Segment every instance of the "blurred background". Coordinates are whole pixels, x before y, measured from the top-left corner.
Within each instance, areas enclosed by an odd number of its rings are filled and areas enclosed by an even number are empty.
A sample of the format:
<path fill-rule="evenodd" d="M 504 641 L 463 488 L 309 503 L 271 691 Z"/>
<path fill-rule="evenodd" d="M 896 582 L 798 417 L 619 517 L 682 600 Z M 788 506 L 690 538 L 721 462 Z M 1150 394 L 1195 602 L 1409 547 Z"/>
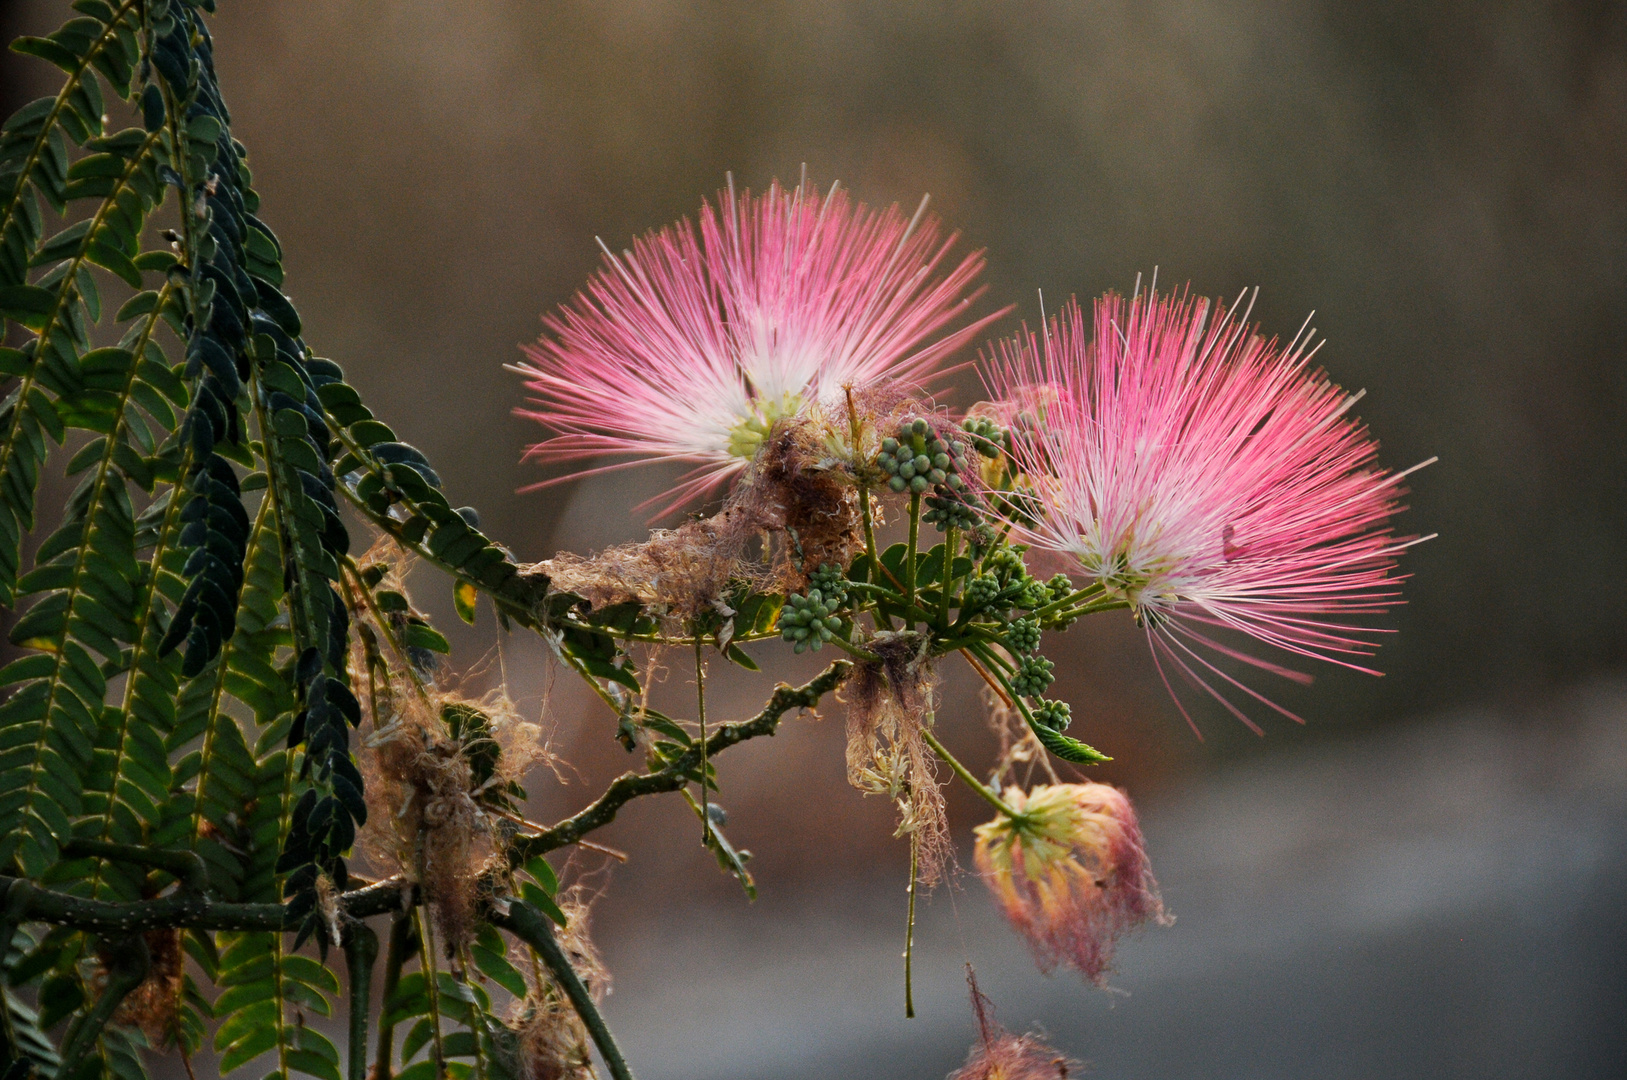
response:
<path fill-rule="evenodd" d="M 582 852 L 571 868 L 596 889 L 595 933 L 617 981 L 606 1009 L 642 1078 L 941 1078 L 973 1038 L 961 966 L 971 961 L 1009 1028 L 1037 1026 L 1099 1077 L 1627 1077 L 1627 362 L 1627 9 L 1618 4 L 1380 0 L 1368 3 L 1060 0 L 843 2 L 222 0 L 215 31 L 221 79 L 314 349 L 340 362 L 373 409 L 431 457 L 455 502 L 478 506 L 485 529 L 527 560 L 639 538 L 645 523 L 629 509 L 673 479 L 653 467 L 528 495 L 515 490 L 547 476 L 519 458 L 541 429 L 511 415 L 522 388 L 504 366 L 597 265 L 596 235 L 615 246 L 694 211 L 731 169 L 742 186 L 837 178 L 861 200 L 931 207 L 989 260 L 987 308 L 1017 304 L 1002 333 L 1064 297 L 1133 287 L 1137 273 L 1225 298 L 1259 285 L 1255 315 L 1268 332 L 1290 336 L 1313 309 L 1333 379 L 1368 392 L 1360 407 L 1392 468 L 1441 457 L 1414 478 L 1400 532 L 1441 534 L 1405 558 L 1407 605 L 1389 618 L 1380 679 L 1323 669 L 1312 687 L 1261 686 L 1311 723 L 1263 715 L 1264 739 L 1199 703 L 1200 742 L 1178 717 L 1128 617 L 1081 627 L 1050 645 L 1081 736 L 1118 758 L 1093 776 L 1126 785 L 1143 809 L 1153 860 L 1178 923 L 1124 946 L 1114 995 L 1037 973 L 970 874 L 936 892 L 920 917 L 916 1021 L 903 1020 L 900 960 L 907 854 L 891 837 L 891 811 L 845 787 L 839 705 L 729 754 L 721 774 L 732 839 L 753 850 L 761 900 L 750 906 L 697 843 L 698 824 L 676 797 L 630 807 L 602 839 L 630 855 L 625 865 Z M 628 765 L 607 716 L 551 668 L 541 644 L 458 623 L 443 583 L 421 576 L 416 599 L 448 633 L 475 690 L 503 671 L 566 765 L 532 782 L 534 819 L 568 814 Z M 943 737 L 976 761 L 990 750 L 973 679 L 952 670 L 943 684 Z M 6 34 L 53 29 L 65 4 L 18 0 L 1 6 Z M 716 714 L 755 712 L 773 678 L 723 675 Z M 46 88 L 44 65 L 6 57 L 6 111 Z M 963 863 L 980 807 L 949 792 Z M 817 668 L 758 646 L 773 675 L 797 681 Z M 678 657 L 660 693 L 681 711 L 693 692 Z M 942 398 L 960 408 L 977 400 L 970 376 Z"/>

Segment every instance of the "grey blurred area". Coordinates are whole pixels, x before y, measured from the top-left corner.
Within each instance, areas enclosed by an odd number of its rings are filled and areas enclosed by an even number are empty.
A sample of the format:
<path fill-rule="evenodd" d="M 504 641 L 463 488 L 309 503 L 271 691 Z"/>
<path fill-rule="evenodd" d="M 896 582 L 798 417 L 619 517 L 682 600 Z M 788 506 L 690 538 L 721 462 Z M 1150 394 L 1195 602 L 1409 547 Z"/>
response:
<path fill-rule="evenodd" d="M 523 495 L 516 489 L 553 475 L 519 459 L 542 429 L 510 414 L 523 392 L 505 365 L 599 264 L 595 236 L 613 247 L 694 211 L 732 172 L 743 187 L 808 175 L 872 203 L 930 204 L 989 264 L 984 310 L 1015 303 L 1005 334 L 1066 298 L 1132 288 L 1138 274 L 1226 298 L 1258 285 L 1255 318 L 1288 338 L 1313 310 L 1332 378 L 1354 390 L 1388 467 L 1441 458 L 1414 477 L 1400 532 L 1441 536 L 1405 557 L 1407 605 L 1386 619 L 1381 679 L 1323 668 L 1313 686 L 1260 685 L 1310 724 L 1263 715 L 1264 740 L 1200 703 L 1196 740 L 1166 696 L 1137 629 L 1112 617 L 1048 644 L 1081 735 L 1117 758 L 1093 776 L 1126 785 L 1145 810 L 1153 860 L 1179 922 L 1124 948 L 1119 997 L 1038 975 L 971 877 L 936 893 L 922 921 L 917 1021 L 900 1019 L 904 856 L 886 808 L 844 786 L 840 705 L 733 752 L 720 766 L 731 837 L 753 851 L 762 900 L 750 907 L 698 846 L 696 822 L 676 798 L 630 807 L 604 838 L 628 863 L 578 852 L 569 869 L 603 891 L 594 925 L 618 981 L 607 1009 L 642 1077 L 942 1077 L 972 1038 L 960 967 L 971 959 L 1009 1027 L 1043 1023 L 1059 1047 L 1108 1077 L 1602 1077 L 1627 1075 L 1627 841 L 1624 836 L 1627 614 L 1627 9 L 1619 4 L 1381 0 L 1365 3 L 1078 0 L 690 3 L 661 0 L 223 0 L 214 25 L 221 78 L 313 347 L 341 363 L 370 406 L 433 460 L 455 502 L 478 506 L 484 528 L 528 560 L 638 538 L 646 523 L 631 509 L 674 476 L 649 468 Z M 533 778 L 533 820 L 568 814 L 627 766 L 605 714 L 553 668 L 541 644 L 458 623 L 443 582 L 424 574 L 414 595 L 448 633 L 473 691 L 506 681 L 549 734 L 561 767 Z M 774 678 L 805 679 L 818 666 L 762 646 L 766 677 L 713 673 L 716 716 L 755 712 Z M 974 677 L 950 669 L 941 688 L 943 738 L 973 761 L 987 760 Z M 66 4 L 19 0 L 0 16 L 35 33 L 61 21 Z M 47 89 L 44 66 L 12 56 L 3 69 L 14 102 Z M 687 716 L 693 692 L 682 656 L 667 656 L 662 705 Z M 951 789 L 950 816 L 964 855 L 980 804 Z M 978 395 L 968 371 L 941 398 L 963 408 Z"/>
<path fill-rule="evenodd" d="M 739 908 L 663 913 L 605 947 L 619 980 L 608 1010 L 651 1080 L 797 1080 L 836 1076 L 865 1080 L 938 1080 L 959 1063 L 974 1036 L 961 969 L 969 956 L 1008 1029 L 1039 1031 L 1086 1067 L 1078 1075 L 1107 1078 L 1458 1078 L 1619 1077 L 1627 1074 L 1627 927 L 1627 684 L 1614 681 L 1571 693 L 1538 716 L 1459 709 L 1350 746 L 1310 748 L 1240 766 L 1144 802 L 1144 824 L 1176 923 L 1122 944 L 1111 993 L 1088 988 L 1066 971 L 1044 980 L 976 882 L 935 894 L 917 929 L 915 1020 L 903 1018 L 898 892 L 830 890 L 766 905 L 749 919 Z"/>

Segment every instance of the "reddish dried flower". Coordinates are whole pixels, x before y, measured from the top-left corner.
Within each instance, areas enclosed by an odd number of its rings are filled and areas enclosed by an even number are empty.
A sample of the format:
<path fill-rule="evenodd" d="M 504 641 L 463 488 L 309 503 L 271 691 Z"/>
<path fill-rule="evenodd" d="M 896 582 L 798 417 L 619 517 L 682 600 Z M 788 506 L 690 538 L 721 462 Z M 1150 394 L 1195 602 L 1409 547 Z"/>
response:
<path fill-rule="evenodd" d="M 1003 795 L 1019 817 L 1000 816 L 976 829 L 975 862 L 1011 922 L 1027 939 L 1043 972 L 1062 964 L 1076 969 L 1087 979 L 1104 986 L 1116 939 L 1150 920 L 1164 926 L 1174 920 L 1165 914 L 1133 807 L 1124 792 L 1103 783 L 1040 785 L 1026 793 L 1014 787 Z"/>
<path fill-rule="evenodd" d="M 618 453 L 635 457 L 610 469 L 655 460 L 680 460 L 696 465 L 671 493 L 671 510 L 715 491 L 747 467 L 776 421 L 841 397 L 843 385 L 924 378 L 999 312 L 946 336 L 936 337 L 982 290 L 967 291 L 984 264 L 980 253 L 969 254 L 944 276 L 932 276 L 956 237 L 940 242 L 936 219 L 851 204 L 835 187 L 826 197 L 800 186 L 737 199 L 731 183 L 717 209 L 703 203 L 698 228 L 687 220 L 638 239 L 619 257 L 605 251 L 605 265 L 571 303 L 544 321 L 548 331 L 514 370 L 527 377 L 534 407 L 516 410 L 552 428 L 556 435 L 530 448 L 528 456 L 553 464 Z M 573 479 L 599 470 L 586 469 L 559 479 Z"/>
<path fill-rule="evenodd" d="M 1145 629 L 1162 672 L 1165 659 L 1253 728 L 1247 717 L 1205 680 L 1216 677 L 1273 708 L 1278 708 L 1205 657 L 1211 652 L 1304 682 L 1308 677 L 1243 653 L 1213 637 L 1215 628 L 1236 631 L 1295 654 L 1367 671 L 1352 659 L 1373 653 L 1372 630 L 1351 620 L 1398 604 L 1395 556 L 1417 540 L 1396 539 L 1389 527 L 1404 474 L 1375 467 L 1376 444 L 1348 411 L 1356 400 L 1309 366 L 1315 350 L 1304 332 L 1283 347 L 1207 300 L 1148 291 L 1128 300 L 1110 293 L 1095 304 L 1094 340 L 1077 303 L 1049 322 L 1041 342 L 1032 333 L 1001 343 L 985 374 L 1017 428 L 1014 452 L 1035 492 L 1029 519 L 1013 521 L 1015 535 L 1037 548 L 1069 557 L 1106 599 L 1127 603 Z"/>
<path fill-rule="evenodd" d="M 947 1080 L 1065 1080 L 1072 1062 L 1032 1033 L 1017 1037 L 992 1020 L 993 1007 L 988 998 L 979 991 L 973 971 L 968 964 L 967 975 L 972 1005 L 979 1031 L 979 1041 L 972 1047 L 966 1064 L 950 1076 Z"/>

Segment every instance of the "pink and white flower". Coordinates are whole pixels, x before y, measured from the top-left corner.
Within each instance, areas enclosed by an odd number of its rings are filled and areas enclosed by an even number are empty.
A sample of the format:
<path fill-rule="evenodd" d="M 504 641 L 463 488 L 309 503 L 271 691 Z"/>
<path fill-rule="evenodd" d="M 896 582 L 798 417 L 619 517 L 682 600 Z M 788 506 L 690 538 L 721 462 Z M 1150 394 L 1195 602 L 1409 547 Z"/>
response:
<path fill-rule="evenodd" d="M 1209 299 L 1147 292 L 1128 299 L 1110 293 L 1096 303 L 1093 335 L 1077 302 L 1049 321 L 1040 337 L 1031 332 L 1001 342 L 984 368 L 986 382 L 1016 416 L 1015 456 L 1037 494 L 1033 518 L 1012 523 L 1022 541 L 1069 558 L 1106 601 L 1127 604 L 1145 628 L 1161 673 L 1167 661 L 1252 728 L 1256 726 L 1211 683 L 1222 682 L 1297 720 L 1212 662 L 1216 654 L 1303 682 L 1309 677 L 1239 651 L 1218 639 L 1214 631 L 1236 631 L 1287 652 L 1365 671 L 1375 631 L 1356 619 L 1399 604 L 1395 557 L 1418 539 L 1397 539 L 1389 526 L 1405 475 L 1375 465 L 1377 444 L 1348 412 L 1361 394 L 1348 395 L 1310 364 L 1316 349 L 1305 329 L 1284 347 Z"/>
<path fill-rule="evenodd" d="M 949 333 L 941 334 L 983 290 L 970 287 L 984 263 L 978 251 L 939 275 L 955 236 L 940 241 L 938 222 L 921 209 L 909 220 L 894 207 L 879 212 L 852 202 L 834 186 L 824 198 L 804 185 L 737 197 L 731 179 L 716 208 L 703 202 L 697 226 L 686 220 L 637 239 L 620 257 L 605 249 L 604 264 L 581 293 L 544 322 L 548 331 L 513 369 L 526 377 L 532 403 L 516 411 L 553 429 L 555 435 L 529 448 L 528 457 L 547 463 L 574 462 L 606 455 L 632 455 L 633 460 L 601 467 L 614 468 L 663 459 L 694 464 L 672 492 L 664 513 L 715 492 L 746 468 L 775 422 L 820 402 L 834 404 L 846 386 L 893 379 L 915 384 L 939 371 L 944 360 L 1001 312 Z M 601 470 L 589 468 L 535 486 L 573 479 Z"/>

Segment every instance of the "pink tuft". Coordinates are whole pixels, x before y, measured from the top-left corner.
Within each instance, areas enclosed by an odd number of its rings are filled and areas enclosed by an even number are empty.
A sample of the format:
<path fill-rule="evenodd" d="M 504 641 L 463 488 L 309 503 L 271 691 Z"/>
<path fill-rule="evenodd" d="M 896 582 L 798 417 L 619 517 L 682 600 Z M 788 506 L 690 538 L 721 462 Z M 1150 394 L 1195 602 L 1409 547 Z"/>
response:
<path fill-rule="evenodd" d="M 1097 985 L 1105 985 L 1118 939 L 1148 922 L 1168 926 L 1173 920 L 1164 910 L 1133 806 L 1124 792 L 1103 783 L 1039 786 L 1026 793 L 1010 788 L 1005 795 L 1018 813 L 1028 815 L 1027 823 L 1000 818 L 978 829 L 973 858 L 1012 925 L 1026 938 L 1042 971 L 1049 972 L 1060 964 L 1073 968 Z"/>
<path fill-rule="evenodd" d="M 1018 424 L 1016 457 L 1037 488 L 1036 520 L 1014 523 L 1022 541 L 1066 556 L 1110 598 L 1127 602 L 1145 628 L 1161 673 L 1166 662 L 1254 729 L 1254 723 L 1211 683 L 1216 680 L 1296 720 L 1210 660 L 1216 654 L 1303 682 L 1305 676 L 1238 651 L 1215 638 L 1214 630 L 1237 631 L 1298 656 L 1318 658 L 1363 671 L 1377 632 L 1356 619 L 1399 604 L 1396 556 L 1417 539 L 1396 539 L 1389 526 L 1405 476 L 1375 466 L 1376 443 L 1347 412 L 1356 401 L 1311 366 L 1310 335 L 1303 331 L 1284 347 L 1206 299 L 1146 292 L 1128 300 L 1111 292 L 1096 303 L 1093 339 L 1077 302 L 1048 322 L 1042 342 L 1031 332 L 1002 342 L 985 365 L 985 381 L 1008 405 Z"/>
<path fill-rule="evenodd" d="M 1070 1066 L 1076 1063 L 1046 1044 L 1039 1036 L 1031 1032 L 1019 1037 L 1012 1034 L 994 1020 L 992 1003 L 979 989 L 972 967 L 968 962 L 966 969 L 973 1013 L 978 1027 L 978 1041 L 971 1047 L 966 1064 L 949 1076 L 947 1080 L 1066 1080 Z"/>
<path fill-rule="evenodd" d="M 834 400 L 846 384 L 861 386 L 883 379 L 919 382 L 1000 312 L 945 336 L 937 337 L 983 290 L 969 287 L 983 266 L 981 251 L 970 254 L 943 275 L 933 276 L 956 237 L 940 242 L 938 221 L 922 213 L 906 220 L 895 207 L 874 212 L 834 188 L 825 198 L 803 186 L 736 198 L 731 181 L 717 209 L 703 202 L 697 227 L 688 220 L 645 235 L 619 257 L 606 250 L 604 264 L 582 292 L 544 323 L 548 331 L 514 369 L 527 378 L 531 406 L 515 410 L 550 427 L 555 435 L 529 448 L 527 456 L 551 464 L 615 454 L 634 458 L 603 470 L 665 459 L 693 463 L 663 513 L 714 493 L 743 470 L 751 458 L 750 433 L 820 400 Z M 578 478 L 600 470 L 584 469 L 545 483 Z"/>

